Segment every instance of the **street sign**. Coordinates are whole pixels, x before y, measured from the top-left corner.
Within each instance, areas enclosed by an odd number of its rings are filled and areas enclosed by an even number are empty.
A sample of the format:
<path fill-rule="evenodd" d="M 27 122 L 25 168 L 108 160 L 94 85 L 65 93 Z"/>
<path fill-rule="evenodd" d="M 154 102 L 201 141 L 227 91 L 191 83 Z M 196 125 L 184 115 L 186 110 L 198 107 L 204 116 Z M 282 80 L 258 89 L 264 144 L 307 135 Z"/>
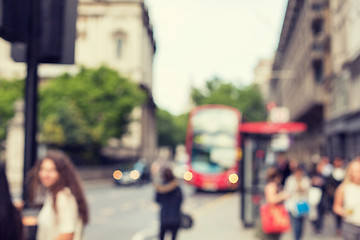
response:
<path fill-rule="evenodd" d="M 263 134 L 267 134 L 288 133 L 297 133 L 306 131 L 307 127 L 307 125 L 303 123 L 299 122 L 274 123 L 270 122 L 249 122 L 241 124 L 239 131 L 243 133 Z"/>
<path fill-rule="evenodd" d="M 270 111 L 270 115 L 269 117 L 271 122 L 276 123 L 284 123 L 289 121 L 290 120 L 290 116 L 289 111 L 286 107 L 272 107 Z"/>

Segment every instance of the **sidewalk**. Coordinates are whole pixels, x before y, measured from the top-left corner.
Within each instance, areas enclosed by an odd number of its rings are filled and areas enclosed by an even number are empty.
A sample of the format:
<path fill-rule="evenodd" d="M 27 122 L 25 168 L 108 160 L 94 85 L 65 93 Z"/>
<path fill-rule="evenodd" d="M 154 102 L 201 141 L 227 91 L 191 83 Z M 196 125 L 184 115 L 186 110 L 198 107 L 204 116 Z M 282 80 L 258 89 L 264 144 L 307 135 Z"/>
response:
<path fill-rule="evenodd" d="M 214 240 L 230 240 L 237 239 L 256 240 L 254 228 L 244 228 L 240 218 L 240 197 L 238 193 L 228 193 L 211 204 L 203 207 L 197 212 L 193 213 L 194 221 L 194 225 L 192 229 L 186 230 L 181 230 L 179 233 L 179 240 L 201 239 Z M 340 240 L 343 238 L 335 236 L 333 215 L 329 214 L 325 216 L 324 231 L 321 235 L 314 235 L 312 232 L 312 228 L 309 221 L 306 221 L 306 223 L 302 240 Z M 288 232 L 282 236 L 281 240 L 293 240 L 292 232 Z"/>

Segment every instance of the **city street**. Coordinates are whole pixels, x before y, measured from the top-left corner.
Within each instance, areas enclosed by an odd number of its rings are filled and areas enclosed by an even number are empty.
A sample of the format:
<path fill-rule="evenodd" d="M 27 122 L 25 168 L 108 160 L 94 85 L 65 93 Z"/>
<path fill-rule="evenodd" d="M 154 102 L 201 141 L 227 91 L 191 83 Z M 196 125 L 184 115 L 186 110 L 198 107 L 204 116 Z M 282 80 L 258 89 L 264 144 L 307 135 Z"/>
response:
<path fill-rule="evenodd" d="M 151 184 L 147 184 L 142 186 L 116 186 L 110 181 L 104 181 L 100 183 L 94 182 L 94 184 L 90 183 L 85 183 L 86 192 L 90 207 L 91 218 L 90 223 L 85 230 L 85 236 L 86 240 L 110 239 L 132 239 L 136 240 L 145 239 L 156 239 L 158 224 L 158 207 L 154 200 L 154 191 Z M 224 197 L 224 193 L 197 193 L 189 186 L 183 184 L 182 188 L 184 196 L 183 211 L 191 214 L 195 218 L 203 214 Z M 238 206 L 234 206 L 234 209 L 238 209 Z M 233 220 L 239 222 L 239 218 Z"/>
<path fill-rule="evenodd" d="M 91 219 L 90 223 L 85 230 L 85 240 L 92 240 L 104 239 L 111 240 L 119 239 L 130 240 L 153 240 L 157 239 L 158 220 L 158 209 L 157 205 L 154 201 L 154 192 L 151 184 L 144 185 L 139 187 L 128 187 L 124 186 L 120 187 L 113 185 L 110 180 L 103 181 L 86 182 L 86 192 L 89 202 L 91 213 Z M 211 193 L 195 192 L 190 186 L 182 184 L 182 187 L 185 198 L 183 205 L 183 211 L 191 214 L 194 219 L 194 224 L 192 229 L 179 231 L 179 240 L 201 239 L 216 240 L 220 239 L 225 240 L 231 240 L 235 238 L 240 237 L 244 239 L 255 240 L 255 232 L 253 228 L 244 228 L 240 219 L 240 195 L 237 193 Z M 339 240 L 342 238 L 334 235 L 333 220 L 331 213 L 325 216 L 325 224 L 323 234 L 314 236 L 310 223 L 306 222 L 303 240 Z M 282 236 L 281 240 L 292 240 L 292 233 L 288 232 Z"/>

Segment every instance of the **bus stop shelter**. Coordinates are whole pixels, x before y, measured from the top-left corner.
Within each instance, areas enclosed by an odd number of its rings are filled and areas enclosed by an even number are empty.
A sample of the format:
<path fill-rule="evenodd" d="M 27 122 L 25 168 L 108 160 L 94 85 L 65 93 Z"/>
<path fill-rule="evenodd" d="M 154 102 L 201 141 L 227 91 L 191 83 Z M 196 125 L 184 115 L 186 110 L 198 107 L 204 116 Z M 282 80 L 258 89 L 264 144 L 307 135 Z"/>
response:
<path fill-rule="evenodd" d="M 241 125 L 239 130 L 243 140 L 243 154 L 240 171 L 241 181 L 240 187 L 241 199 L 241 219 L 245 227 L 250 227 L 254 226 L 256 218 L 259 216 L 259 209 L 261 202 L 264 189 L 265 181 L 264 171 L 265 165 L 266 150 L 272 136 L 281 133 L 292 134 L 304 132 L 307 128 L 306 124 L 298 122 L 272 123 L 271 122 L 249 122 L 241 124 Z"/>

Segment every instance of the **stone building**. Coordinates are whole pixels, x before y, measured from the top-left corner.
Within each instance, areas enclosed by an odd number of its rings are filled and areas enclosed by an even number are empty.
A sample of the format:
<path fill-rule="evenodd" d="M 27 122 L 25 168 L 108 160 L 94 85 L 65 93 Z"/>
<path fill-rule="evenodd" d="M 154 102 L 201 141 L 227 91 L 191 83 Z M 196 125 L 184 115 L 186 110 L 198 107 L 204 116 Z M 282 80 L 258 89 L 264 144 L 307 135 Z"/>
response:
<path fill-rule="evenodd" d="M 298 143 L 291 151 L 304 158 L 309 158 L 315 155 L 325 154 L 332 158 L 339 156 L 349 159 L 360 154 L 360 97 L 358 93 L 360 89 L 360 36 L 358 32 L 360 25 L 360 8 L 357 0 L 289 0 L 278 47 L 273 67 L 273 75 L 270 89 L 271 97 L 278 105 L 288 107 L 292 121 L 301 121 L 307 123 L 309 128 L 306 134 L 298 139 Z"/>
<path fill-rule="evenodd" d="M 331 15 L 331 44 L 332 66 L 333 72 L 329 88 L 330 97 L 326 114 L 326 120 L 324 128 L 324 133 L 326 137 L 326 151 L 329 156 L 333 157 L 340 156 L 349 160 L 354 157 L 360 155 L 360 54 L 360 37 L 359 33 L 360 25 L 360 6 L 358 1 L 354 0 L 330 0 L 329 4 Z"/>
<path fill-rule="evenodd" d="M 109 156 L 126 159 L 133 159 L 144 158 L 150 161 L 155 157 L 157 150 L 157 138 L 155 118 L 155 105 L 152 98 L 153 78 L 153 60 L 156 49 L 156 45 L 153 34 L 153 29 L 149 17 L 148 10 L 143 0 L 79 0 L 77 26 L 77 36 L 75 48 L 75 65 L 62 65 L 40 64 L 39 69 L 39 79 L 50 79 L 64 72 L 77 73 L 79 66 L 94 67 L 105 65 L 116 70 L 138 84 L 148 95 L 148 101 L 141 107 L 133 112 L 134 121 L 130 124 L 128 133 L 121 140 L 117 139 L 112 140 L 109 148 L 104 149 L 104 154 Z M 24 77 L 26 73 L 26 64 L 13 62 L 10 56 L 10 44 L 0 39 L 0 76 L 9 78 L 14 77 Z"/>
<path fill-rule="evenodd" d="M 254 77 L 253 82 L 259 86 L 260 88 L 261 93 L 265 102 L 268 102 L 269 98 L 269 92 L 270 82 L 272 74 L 273 59 L 260 59 L 257 64 L 254 70 Z"/>
<path fill-rule="evenodd" d="M 273 70 L 273 75 L 270 85 L 270 97 L 272 101 L 276 102 L 276 105 L 285 107 L 289 109 L 291 121 L 298 121 L 305 122 L 308 126 L 308 131 L 299 138 L 296 145 L 290 150 L 301 159 L 307 161 L 312 156 L 322 154 L 325 142 L 322 132 L 327 103 L 329 97 L 327 88 L 331 77 L 330 31 L 329 20 L 329 4 L 327 0 L 289 0 L 285 15 L 280 38 L 274 61 Z"/>

